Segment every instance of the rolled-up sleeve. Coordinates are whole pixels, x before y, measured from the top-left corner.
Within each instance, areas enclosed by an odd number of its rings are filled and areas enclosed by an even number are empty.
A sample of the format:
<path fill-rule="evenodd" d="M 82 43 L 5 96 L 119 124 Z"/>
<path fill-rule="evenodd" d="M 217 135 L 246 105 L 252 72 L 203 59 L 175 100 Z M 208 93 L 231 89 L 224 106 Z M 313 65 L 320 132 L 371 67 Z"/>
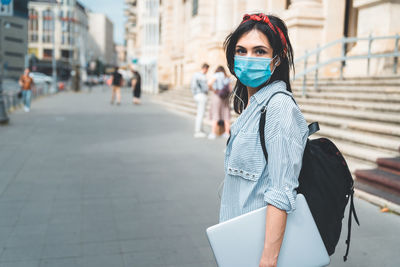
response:
<path fill-rule="evenodd" d="M 268 106 L 265 129 L 266 137 L 266 146 L 268 154 L 268 169 L 267 186 L 264 193 L 264 198 L 265 202 L 289 213 L 293 212 L 295 208 L 296 192 L 295 190 L 298 186 L 298 178 L 302 164 L 302 158 L 308 135 L 308 129 L 306 121 L 297 106 L 290 97 L 281 94 L 274 97 Z"/>

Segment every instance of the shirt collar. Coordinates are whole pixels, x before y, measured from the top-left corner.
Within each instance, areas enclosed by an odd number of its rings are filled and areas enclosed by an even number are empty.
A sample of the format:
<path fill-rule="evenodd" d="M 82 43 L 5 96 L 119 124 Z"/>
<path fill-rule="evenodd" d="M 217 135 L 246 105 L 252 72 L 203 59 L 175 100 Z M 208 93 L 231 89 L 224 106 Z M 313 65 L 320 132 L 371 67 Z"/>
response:
<path fill-rule="evenodd" d="M 259 105 L 263 104 L 272 94 L 278 91 L 286 91 L 286 83 L 280 80 L 273 82 L 258 90 L 251 98 L 254 98 L 258 104 Z"/>

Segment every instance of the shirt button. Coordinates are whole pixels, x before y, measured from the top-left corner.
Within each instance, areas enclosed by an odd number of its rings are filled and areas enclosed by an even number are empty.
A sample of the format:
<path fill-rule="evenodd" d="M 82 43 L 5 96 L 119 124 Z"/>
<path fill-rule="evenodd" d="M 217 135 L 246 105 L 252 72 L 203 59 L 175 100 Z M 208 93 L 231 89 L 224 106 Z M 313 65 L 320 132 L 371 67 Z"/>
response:
<path fill-rule="evenodd" d="M 241 169 L 240 173 L 243 174 L 243 171 Z"/>

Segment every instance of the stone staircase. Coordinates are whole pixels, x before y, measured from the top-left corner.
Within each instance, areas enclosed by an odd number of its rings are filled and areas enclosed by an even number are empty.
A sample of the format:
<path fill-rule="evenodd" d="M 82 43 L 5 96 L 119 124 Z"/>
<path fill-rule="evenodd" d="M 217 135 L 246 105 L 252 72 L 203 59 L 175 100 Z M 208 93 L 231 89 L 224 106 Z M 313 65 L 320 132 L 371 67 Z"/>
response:
<path fill-rule="evenodd" d="M 344 155 L 353 174 L 359 169 L 371 169 L 377 167 L 377 158 L 395 158 L 400 156 L 399 150 L 400 144 L 400 76 L 391 76 L 387 77 L 354 78 L 341 81 L 337 79 L 324 79 L 319 81 L 318 89 L 314 88 L 312 81 L 307 82 L 307 97 L 302 97 L 302 81 L 293 82 L 293 92 L 296 100 L 308 122 L 319 121 L 321 130 L 311 138 L 326 137 L 332 140 Z M 196 106 L 188 88 L 181 88 L 165 92 L 153 97 L 154 101 L 176 111 L 192 115 L 196 115 Z M 376 189 L 369 184 L 364 186 L 363 190 L 375 195 L 379 193 Z M 400 196 L 390 196 L 391 201 L 400 204 Z M 366 180 L 360 179 L 357 183 L 362 183 Z M 209 108 L 207 108 L 206 118 L 208 117 Z M 233 120 L 238 116 L 233 113 Z M 207 118 L 205 124 L 210 124 Z"/>

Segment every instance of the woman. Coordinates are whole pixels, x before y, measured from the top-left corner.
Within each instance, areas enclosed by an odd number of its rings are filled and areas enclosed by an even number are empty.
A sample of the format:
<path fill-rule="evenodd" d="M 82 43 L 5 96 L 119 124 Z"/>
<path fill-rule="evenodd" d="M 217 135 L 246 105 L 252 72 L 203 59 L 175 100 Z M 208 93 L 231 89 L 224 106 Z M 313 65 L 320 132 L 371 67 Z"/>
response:
<path fill-rule="evenodd" d="M 219 131 L 218 130 L 219 127 L 218 122 L 222 120 L 224 121 L 224 130 L 223 137 L 228 138 L 230 129 L 230 116 L 229 97 L 229 93 L 231 90 L 230 84 L 230 80 L 227 76 L 226 72 L 223 66 L 219 66 L 216 70 L 212 78 L 208 84 L 211 91 L 213 92 L 211 96 L 211 103 L 210 118 L 212 121 L 212 131 L 209 136 L 209 139 L 215 139 Z M 218 94 L 223 90 L 227 90 L 227 94 L 225 95 Z"/>
<path fill-rule="evenodd" d="M 141 88 L 141 77 L 138 71 L 133 71 L 133 77 L 131 81 L 131 85 L 133 92 L 133 101 L 132 99 L 133 104 L 140 104 Z"/>
<path fill-rule="evenodd" d="M 234 110 L 240 115 L 231 127 L 231 136 L 226 149 L 225 162 L 225 179 L 221 202 L 220 215 L 220 223 L 240 215 L 268 205 L 267 214 L 264 248 L 260 262 L 260 266 L 276 266 L 286 224 L 287 213 L 292 212 L 295 208 L 296 189 L 298 185 L 298 177 L 302 163 L 302 157 L 308 134 L 307 124 L 298 107 L 289 96 L 282 94 L 276 94 L 270 101 L 266 111 L 265 140 L 260 140 L 258 128 L 261 111 L 272 94 L 279 91 L 291 93 L 289 74 L 293 63 L 293 53 L 286 26 L 282 20 L 275 16 L 262 14 L 244 15 L 243 20 L 236 30 L 227 37 L 224 44 L 229 70 L 237 79 L 234 91 Z M 266 163 L 260 142 L 265 142 L 269 157 Z"/>

